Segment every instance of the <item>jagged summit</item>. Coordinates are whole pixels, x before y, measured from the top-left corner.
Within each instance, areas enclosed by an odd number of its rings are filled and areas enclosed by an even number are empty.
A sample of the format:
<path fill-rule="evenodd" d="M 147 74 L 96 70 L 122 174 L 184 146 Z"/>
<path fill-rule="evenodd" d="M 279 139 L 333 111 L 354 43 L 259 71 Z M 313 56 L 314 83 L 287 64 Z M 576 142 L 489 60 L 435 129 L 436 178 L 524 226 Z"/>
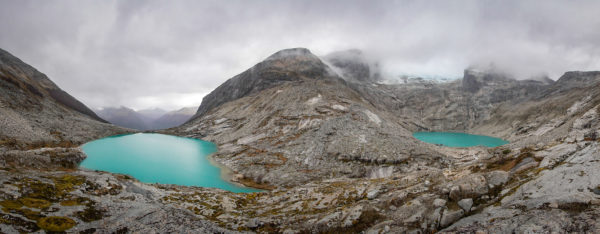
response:
<path fill-rule="evenodd" d="M 202 115 L 214 108 L 222 104 L 275 86 L 284 82 L 299 81 L 305 79 L 320 79 L 335 78 L 330 71 L 327 65 L 323 63 L 320 59 L 305 48 L 294 48 L 279 51 L 275 53 L 256 65 L 240 74 L 228 80 L 213 91 L 204 98 L 196 114 L 192 119 Z"/>

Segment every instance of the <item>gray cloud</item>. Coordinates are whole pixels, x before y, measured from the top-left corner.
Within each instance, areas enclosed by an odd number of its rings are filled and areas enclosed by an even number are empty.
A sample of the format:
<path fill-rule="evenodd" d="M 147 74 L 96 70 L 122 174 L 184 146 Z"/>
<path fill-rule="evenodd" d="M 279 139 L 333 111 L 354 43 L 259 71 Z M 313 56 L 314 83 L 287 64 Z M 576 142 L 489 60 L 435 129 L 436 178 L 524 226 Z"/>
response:
<path fill-rule="evenodd" d="M 521 77 L 545 73 L 555 79 L 567 70 L 600 70 L 600 29 L 600 1 L 324 1 L 60 1 L 18 1 L 0 0 L 0 46 L 44 72 L 68 92 L 92 107 L 123 105 L 135 108 L 161 107 L 169 109 L 199 105 L 201 97 L 229 78 L 241 72 L 280 49 L 294 47 L 307 47 L 319 56 L 338 50 L 358 48 L 380 61 L 386 75 L 391 76 L 402 74 L 431 75 L 461 77 L 463 69 L 471 65 L 493 63 L 498 67 Z"/>

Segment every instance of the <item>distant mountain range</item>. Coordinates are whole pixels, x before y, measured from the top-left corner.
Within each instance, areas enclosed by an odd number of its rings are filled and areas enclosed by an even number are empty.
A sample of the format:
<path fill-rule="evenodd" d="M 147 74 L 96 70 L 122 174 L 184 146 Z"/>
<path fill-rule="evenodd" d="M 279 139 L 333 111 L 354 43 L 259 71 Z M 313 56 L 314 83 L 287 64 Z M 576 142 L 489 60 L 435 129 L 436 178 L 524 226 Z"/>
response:
<path fill-rule="evenodd" d="M 149 109 L 145 109 L 137 111 L 127 107 L 122 106 L 120 107 L 106 107 L 101 109 L 97 109 L 96 112 L 102 118 L 116 125 L 128 128 L 140 130 L 149 130 L 164 129 L 178 126 L 182 124 L 192 117 L 195 113 L 197 108 L 193 107 L 188 107 L 172 111 L 167 111 L 159 108 Z"/>

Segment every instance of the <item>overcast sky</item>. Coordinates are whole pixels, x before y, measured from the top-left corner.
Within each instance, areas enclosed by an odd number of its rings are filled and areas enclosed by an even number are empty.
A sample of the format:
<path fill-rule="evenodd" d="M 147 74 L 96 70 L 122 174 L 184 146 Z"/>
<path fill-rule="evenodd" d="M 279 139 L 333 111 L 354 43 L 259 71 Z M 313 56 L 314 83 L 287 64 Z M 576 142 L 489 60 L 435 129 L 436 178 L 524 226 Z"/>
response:
<path fill-rule="evenodd" d="M 600 70 L 600 1 L 348 1 L 252 1 L 248 0 L 206 1 L 81 1 L 56 1 L 0 0 L 0 46 L 46 74 L 63 89 L 93 108 L 122 105 L 138 109 L 157 107 L 168 109 L 199 105 L 202 97 L 226 80 L 250 67 L 278 50 L 293 47 L 306 47 L 319 56 L 343 49 L 357 48 L 380 60 L 385 74 L 391 77 L 403 74 L 430 76 L 461 77 L 465 67 L 475 64 L 494 64 L 498 67 L 522 77 L 545 73 L 555 80 L 567 70 Z"/>

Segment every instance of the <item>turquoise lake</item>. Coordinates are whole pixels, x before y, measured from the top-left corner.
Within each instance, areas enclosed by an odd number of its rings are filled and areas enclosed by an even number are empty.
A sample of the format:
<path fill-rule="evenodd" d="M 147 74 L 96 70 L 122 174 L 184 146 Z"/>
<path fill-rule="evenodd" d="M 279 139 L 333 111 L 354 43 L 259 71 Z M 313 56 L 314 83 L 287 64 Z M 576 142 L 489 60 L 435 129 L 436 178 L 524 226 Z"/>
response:
<path fill-rule="evenodd" d="M 495 147 L 503 145 L 509 143 L 509 142 L 502 139 L 488 136 L 480 135 L 476 135 L 463 133 L 445 132 L 416 132 L 412 134 L 416 138 L 422 141 L 433 144 L 439 144 L 444 146 L 453 147 L 471 147 L 476 146 Z"/>
<path fill-rule="evenodd" d="M 217 146 L 213 143 L 196 139 L 159 134 L 139 133 L 137 134 L 121 135 L 104 138 L 86 143 L 82 147 L 88 157 L 79 165 L 83 168 L 125 174 L 129 175 L 143 182 L 150 183 L 171 184 L 218 188 L 238 193 L 243 192 L 257 192 L 262 190 L 238 186 L 225 180 L 221 177 L 221 169 L 211 163 L 207 157 L 217 151 Z"/>

